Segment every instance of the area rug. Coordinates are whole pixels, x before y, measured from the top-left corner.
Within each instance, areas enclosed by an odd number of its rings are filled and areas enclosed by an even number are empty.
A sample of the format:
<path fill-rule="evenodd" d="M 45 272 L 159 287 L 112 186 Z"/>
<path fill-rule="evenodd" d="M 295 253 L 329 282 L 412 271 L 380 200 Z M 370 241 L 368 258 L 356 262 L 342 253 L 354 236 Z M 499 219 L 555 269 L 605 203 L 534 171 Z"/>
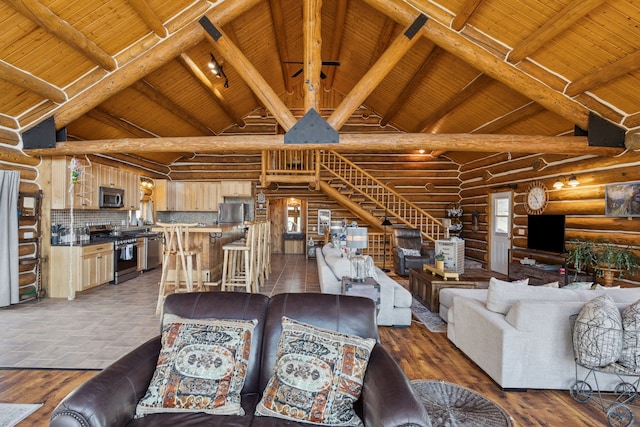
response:
<path fill-rule="evenodd" d="M 415 380 L 410 383 L 424 405 L 433 427 L 443 427 L 447 426 L 468 427 L 488 426 L 497 427 L 513 427 L 513 419 L 501 407 L 475 391 L 458 385 L 442 381 Z"/>
<path fill-rule="evenodd" d="M 42 404 L 18 404 L 0 403 L 0 427 L 13 427 L 26 418 L 42 406 Z"/>
<path fill-rule="evenodd" d="M 412 298 L 412 302 L 411 309 L 413 315 L 422 322 L 429 331 L 438 333 L 447 332 L 447 325 L 440 317 L 438 313 L 434 313 L 429 310 L 419 301 L 415 298 Z"/>

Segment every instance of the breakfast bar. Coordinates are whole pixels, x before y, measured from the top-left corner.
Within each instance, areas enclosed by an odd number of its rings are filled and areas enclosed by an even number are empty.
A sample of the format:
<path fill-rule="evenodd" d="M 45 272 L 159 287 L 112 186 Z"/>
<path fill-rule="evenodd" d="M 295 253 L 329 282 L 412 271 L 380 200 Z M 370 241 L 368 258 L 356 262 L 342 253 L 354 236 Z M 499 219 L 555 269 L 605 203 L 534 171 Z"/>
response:
<path fill-rule="evenodd" d="M 226 244 L 239 239 L 243 237 L 246 229 L 243 223 L 235 224 L 220 224 L 204 225 L 190 228 L 190 233 L 192 233 L 195 245 L 202 247 L 202 275 L 201 280 L 206 283 L 217 282 L 221 279 L 223 256 L 222 247 Z M 162 232 L 163 228 L 155 225 L 151 230 L 157 232 Z M 173 266 L 169 265 L 169 278 L 173 273 Z"/>

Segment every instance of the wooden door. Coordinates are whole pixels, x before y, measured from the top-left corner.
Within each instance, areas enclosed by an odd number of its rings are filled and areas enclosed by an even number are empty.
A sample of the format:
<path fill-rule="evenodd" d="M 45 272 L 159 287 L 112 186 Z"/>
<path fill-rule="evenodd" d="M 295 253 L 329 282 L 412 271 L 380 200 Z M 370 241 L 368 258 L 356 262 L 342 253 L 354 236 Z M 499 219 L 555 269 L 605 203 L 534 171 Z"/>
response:
<path fill-rule="evenodd" d="M 269 210 L 269 217 L 271 221 L 271 252 L 277 254 L 284 253 L 283 235 L 286 231 L 287 211 L 287 198 L 271 198 L 268 208 Z"/>

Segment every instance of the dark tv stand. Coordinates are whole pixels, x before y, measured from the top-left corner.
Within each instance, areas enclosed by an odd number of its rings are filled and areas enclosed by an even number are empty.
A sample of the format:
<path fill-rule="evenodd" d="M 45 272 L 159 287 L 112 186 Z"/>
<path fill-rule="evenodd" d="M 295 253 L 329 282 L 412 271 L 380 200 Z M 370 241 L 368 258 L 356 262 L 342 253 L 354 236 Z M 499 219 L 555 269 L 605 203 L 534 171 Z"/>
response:
<path fill-rule="evenodd" d="M 516 280 L 529 278 L 529 285 L 537 286 L 552 282 L 558 281 L 561 287 L 575 281 L 593 281 L 592 275 L 578 274 L 576 279 L 575 270 L 567 270 L 566 259 L 563 254 L 557 254 L 541 251 L 522 249 L 512 249 L 510 252 L 510 261 L 508 271 L 509 280 Z M 519 261 L 525 258 L 534 259 L 537 263 L 534 265 L 521 264 Z M 564 268 L 565 274 L 560 273 L 560 268 Z"/>

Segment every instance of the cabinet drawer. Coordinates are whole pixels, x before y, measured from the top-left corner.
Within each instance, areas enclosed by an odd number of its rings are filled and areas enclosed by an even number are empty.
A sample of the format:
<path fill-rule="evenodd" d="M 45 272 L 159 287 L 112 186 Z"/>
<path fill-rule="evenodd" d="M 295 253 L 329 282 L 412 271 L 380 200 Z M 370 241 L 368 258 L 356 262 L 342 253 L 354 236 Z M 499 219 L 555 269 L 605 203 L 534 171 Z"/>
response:
<path fill-rule="evenodd" d="M 90 255 L 99 253 L 108 252 L 112 252 L 114 249 L 113 242 L 103 243 L 94 245 L 86 246 L 82 248 L 82 256 Z"/>

